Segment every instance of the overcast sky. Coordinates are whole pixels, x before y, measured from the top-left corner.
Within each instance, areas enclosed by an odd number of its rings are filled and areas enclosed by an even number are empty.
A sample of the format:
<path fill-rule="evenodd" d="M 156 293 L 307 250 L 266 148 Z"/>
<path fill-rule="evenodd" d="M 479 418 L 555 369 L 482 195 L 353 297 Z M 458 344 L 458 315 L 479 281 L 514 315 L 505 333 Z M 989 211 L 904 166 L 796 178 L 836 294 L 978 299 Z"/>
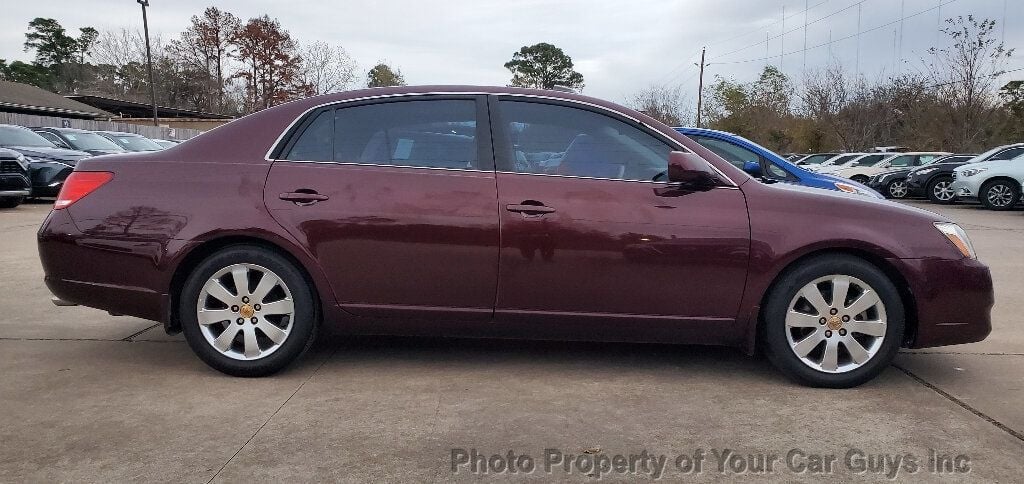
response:
<path fill-rule="evenodd" d="M 764 57 L 788 53 L 780 62 L 784 72 L 798 79 L 804 67 L 821 68 L 833 58 L 852 70 L 856 66 L 871 78 L 892 73 L 903 57 L 903 69 L 919 69 L 927 49 L 938 42 L 939 10 L 943 18 L 969 14 L 998 20 L 997 31 L 1002 36 L 1005 9 L 1005 42 L 1019 51 L 1007 68 L 1024 68 L 1024 0 L 619 0 L 615 1 L 473 0 L 316 1 L 310 0 L 151 0 L 150 28 L 167 40 L 177 35 L 194 15 L 213 4 L 244 19 L 264 14 L 277 18 L 299 42 L 324 41 L 343 46 L 358 62 L 363 73 L 381 58 L 400 68 L 409 84 L 461 84 L 506 85 L 511 77 L 503 65 L 520 46 L 543 42 L 553 43 L 570 55 L 585 79 L 585 94 L 622 102 L 647 84 L 683 85 L 688 96 L 695 97 L 700 46 L 708 45 L 706 80 L 720 74 L 744 81 L 753 79 L 765 65 Z M 6 0 L 0 20 L 0 58 L 30 60 L 31 56 L 22 50 L 27 23 L 34 17 L 53 17 L 75 35 L 81 26 L 111 29 L 142 26 L 139 5 L 133 0 L 54 0 L 42 2 Z M 904 17 L 920 13 L 904 21 L 901 48 L 898 23 L 875 29 L 901 18 L 901 3 Z M 805 6 L 809 6 L 806 15 L 806 60 L 804 49 Z M 1024 79 L 1024 70 L 1012 75 Z M 859 16 L 861 35 L 857 38 Z"/>

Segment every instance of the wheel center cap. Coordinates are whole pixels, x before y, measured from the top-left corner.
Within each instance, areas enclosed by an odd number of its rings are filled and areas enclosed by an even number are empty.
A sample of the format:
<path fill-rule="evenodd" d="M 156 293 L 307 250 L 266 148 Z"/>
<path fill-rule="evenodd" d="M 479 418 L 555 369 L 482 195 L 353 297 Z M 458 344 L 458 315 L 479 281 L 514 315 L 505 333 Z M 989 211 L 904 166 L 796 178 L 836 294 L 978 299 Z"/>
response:
<path fill-rule="evenodd" d="M 827 327 L 833 331 L 837 331 L 842 328 L 843 324 L 842 319 L 837 315 L 832 315 L 827 321 Z"/>
<path fill-rule="evenodd" d="M 240 315 L 245 318 L 250 318 L 254 315 L 255 311 L 252 305 L 247 303 L 241 306 L 239 310 Z"/>

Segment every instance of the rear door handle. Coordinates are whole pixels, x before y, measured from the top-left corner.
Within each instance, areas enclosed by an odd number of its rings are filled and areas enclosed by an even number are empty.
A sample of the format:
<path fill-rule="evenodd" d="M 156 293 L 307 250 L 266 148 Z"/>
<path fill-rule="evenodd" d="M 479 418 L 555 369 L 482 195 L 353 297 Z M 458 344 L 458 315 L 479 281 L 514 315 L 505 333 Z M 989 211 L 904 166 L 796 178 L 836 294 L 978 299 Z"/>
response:
<path fill-rule="evenodd" d="M 300 206 L 309 205 L 329 199 L 327 195 L 320 194 L 313 190 L 301 190 L 293 192 L 287 192 L 279 194 L 279 199 L 286 201 L 290 201 Z"/>
<path fill-rule="evenodd" d="M 555 208 L 542 205 L 524 204 L 510 204 L 506 206 L 506 210 L 513 212 L 522 213 L 526 215 L 538 215 L 556 212 Z"/>

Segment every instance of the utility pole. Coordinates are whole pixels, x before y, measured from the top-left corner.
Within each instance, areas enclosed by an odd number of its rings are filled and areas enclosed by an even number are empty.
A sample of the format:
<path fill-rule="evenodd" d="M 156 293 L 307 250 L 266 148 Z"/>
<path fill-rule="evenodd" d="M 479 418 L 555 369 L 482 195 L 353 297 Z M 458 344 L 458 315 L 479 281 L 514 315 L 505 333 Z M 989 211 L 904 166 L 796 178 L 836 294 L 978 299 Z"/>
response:
<path fill-rule="evenodd" d="M 780 71 L 784 70 L 784 59 L 785 51 L 784 47 L 785 29 L 785 21 L 786 17 L 785 12 L 785 4 L 782 7 L 782 31 L 780 39 Z"/>
<path fill-rule="evenodd" d="M 147 60 L 148 71 L 153 117 L 153 122 L 154 126 L 158 126 L 158 117 L 153 69 L 149 33 L 148 29 L 147 8 L 149 5 L 149 0 L 136 0 L 141 5 L 143 18 Z"/>
<path fill-rule="evenodd" d="M 856 43 L 857 43 L 856 48 L 855 75 L 859 76 L 859 69 L 860 47 L 861 23 L 861 10 L 862 4 L 858 4 L 857 30 Z"/>
<path fill-rule="evenodd" d="M 905 0 L 901 0 L 900 14 L 899 29 L 899 40 L 897 49 L 898 61 L 896 71 L 897 75 L 902 72 L 902 50 L 904 34 L 905 8 Z"/>
<path fill-rule="evenodd" d="M 807 41 L 808 12 L 809 10 L 809 0 L 805 0 L 805 11 L 804 32 L 803 53 L 802 70 L 806 72 Z"/>
<path fill-rule="evenodd" d="M 699 76 L 698 98 L 697 102 L 696 125 L 697 129 L 701 127 L 701 113 L 702 105 L 703 83 L 703 79 L 705 63 L 705 56 L 706 46 L 702 48 Z"/>

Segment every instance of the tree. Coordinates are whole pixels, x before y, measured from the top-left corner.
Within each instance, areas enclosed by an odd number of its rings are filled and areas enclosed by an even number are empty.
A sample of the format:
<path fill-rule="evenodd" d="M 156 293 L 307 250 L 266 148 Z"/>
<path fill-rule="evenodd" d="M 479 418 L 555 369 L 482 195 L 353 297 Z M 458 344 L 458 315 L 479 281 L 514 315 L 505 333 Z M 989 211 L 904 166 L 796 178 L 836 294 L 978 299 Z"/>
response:
<path fill-rule="evenodd" d="M 232 36 L 231 42 L 237 51 L 233 54 L 244 66 L 233 75 L 245 83 L 246 100 L 245 105 L 246 112 L 253 112 L 279 104 L 309 94 L 308 86 L 301 85 L 298 74 L 302 59 L 297 53 L 297 45 L 287 30 L 283 29 L 278 21 L 265 15 L 250 20 Z"/>
<path fill-rule="evenodd" d="M 559 48 L 551 44 L 545 43 L 540 43 L 530 46 L 524 46 L 517 52 L 513 54 L 512 60 L 503 65 L 512 72 L 511 86 L 551 89 L 558 85 L 564 86 L 578 90 L 583 88 L 584 80 L 582 75 L 574 70 L 572 59 Z"/>
<path fill-rule="evenodd" d="M 225 108 L 225 66 L 232 52 L 232 40 L 241 27 L 240 20 L 232 14 L 213 7 L 208 7 L 201 16 L 193 16 L 189 27 L 181 33 L 179 38 L 170 42 L 167 51 L 178 63 L 188 65 L 191 71 L 201 76 L 204 85 L 203 94 L 205 109 L 223 112 Z"/>
<path fill-rule="evenodd" d="M 356 63 L 341 46 L 333 47 L 324 42 L 314 42 L 304 46 L 301 54 L 303 62 L 300 71 L 301 82 L 310 88 L 312 94 L 317 95 L 346 90 L 355 78 Z"/>
<path fill-rule="evenodd" d="M 376 65 L 367 72 L 367 87 L 376 87 L 401 86 L 405 85 L 405 80 L 401 72 L 398 68 L 392 68 L 383 61 L 379 61 Z"/>
<path fill-rule="evenodd" d="M 646 114 L 670 126 L 679 126 L 690 123 L 685 113 L 684 106 L 684 99 L 678 86 L 674 88 L 652 85 L 638 92 L 630 101 L 630 107 Z"/>
<path fill-rule="evenodd" d="M 930 67 L 929 74 L 937 89 L 937 93 L 945 102 L 944 108 L 938 113 L 945 118 L 946 135 L 950 143 L 947 147 L 957 151 L 979 149 L 983 148 L 981 140 L 996 115 L 993 79 L 1003 73 L 1005 62 L 1013 55 L 1013 49 L 1007 49 L 1003 42 L 998 41 L 995 32 L 995 21 L 986 19 L 978 20 L 969 15 L 946 19 L 946 27 L 941 30 L 951 41 L 950 47 L 929 49 L 935 61 Z"/>
<path fill-rule="evenodd" d="M 35 50 L 35 62 L 41 66 L 48 67 L 73 62 L 80 51 L 80 45 L 78 40 L 68 35 L 65 30 L 56 20 L 48 18 L 36 18 L 30 21 L 24 45 L 25 52 Z"/>
<path fill-rule="evenodd" d="M 41 87 L 48 86 L 50 81 L 50 73 L 47 69 L 35 64 L 27 63 L 20 61 L 14 61 L 9 63 L 4 59 L 0 59 L 0 79 L 8 81 L 23 83 Z"/>

